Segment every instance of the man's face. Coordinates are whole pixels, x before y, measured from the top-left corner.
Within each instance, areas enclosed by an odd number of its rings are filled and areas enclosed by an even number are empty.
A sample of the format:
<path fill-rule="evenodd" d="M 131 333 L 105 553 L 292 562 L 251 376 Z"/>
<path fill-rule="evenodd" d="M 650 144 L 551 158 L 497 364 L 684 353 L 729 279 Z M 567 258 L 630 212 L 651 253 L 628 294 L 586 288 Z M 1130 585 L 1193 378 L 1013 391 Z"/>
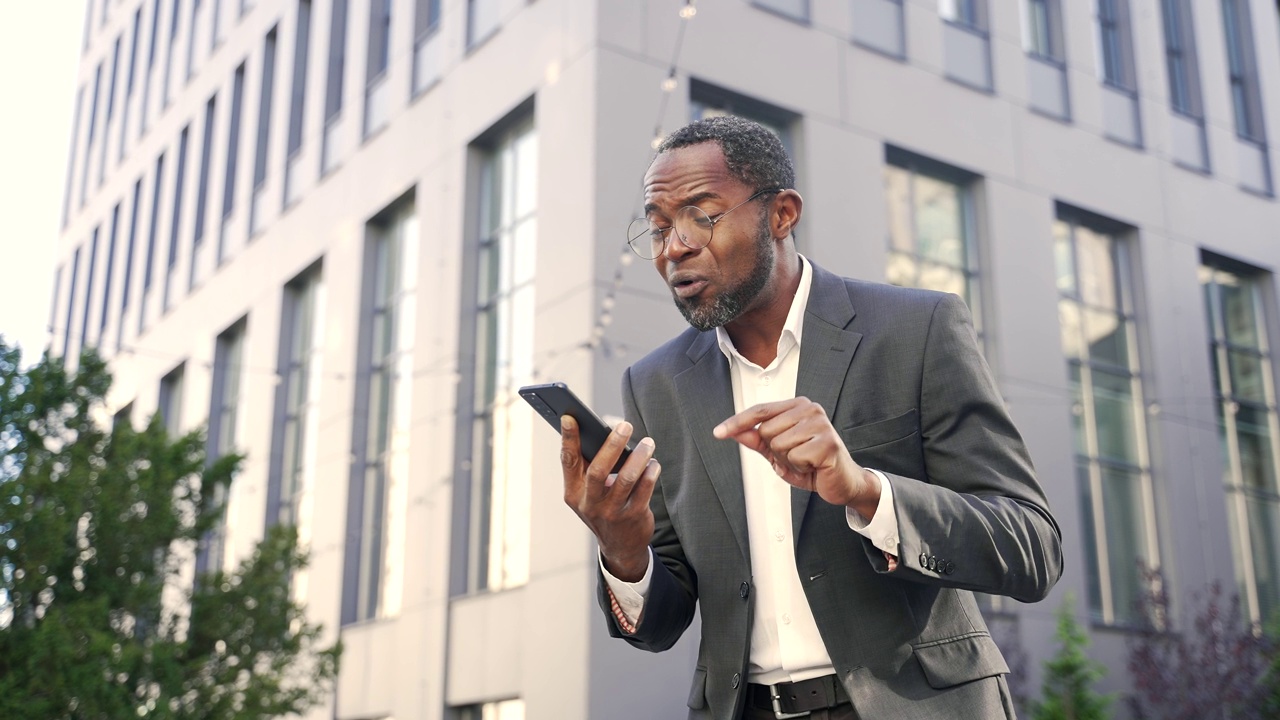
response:
<path fill-rule="evenodd" d="M 755 305 L 775 272 L 776 253 L 769 223 L 766 198 L 746 204 L 715 223 L 711 244 L 702 249 L 690 249 L 671 232 L 664 252 L 653 261 L 656 268 L 670 289 L 677 307 L 692 327 L 703 331 L 728 324 Z M 721 148 L 713 141 L 664 152 L 655 159 L 645 176 L 645 206 L 647 218 L 658 227 L 668 227 L 681 208 L 690 205 L 700 208 L 713 220 L 759 191 L 730 176 Z"/>

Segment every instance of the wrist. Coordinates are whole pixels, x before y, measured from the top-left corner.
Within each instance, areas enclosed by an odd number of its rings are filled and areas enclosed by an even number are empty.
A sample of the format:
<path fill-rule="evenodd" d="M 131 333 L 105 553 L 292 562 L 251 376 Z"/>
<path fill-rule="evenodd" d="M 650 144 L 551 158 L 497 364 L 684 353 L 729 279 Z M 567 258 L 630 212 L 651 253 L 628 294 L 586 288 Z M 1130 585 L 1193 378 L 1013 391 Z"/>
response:
<path fill-rule="evenodd" d="M 858 497 L 847 505 L 868 521 L 873 519 L 880 501 L 882 490 L 880 480 L 877 474 L 866 468 L 860 468 L 864 490 Z"/>
<path fill-rule="evenodd" d="M 637 554 L 611 555 L 602 551 L 602 556 L 605 567 L 615 578 L 623 582 L 634 583 L 640 581 L 645 575 L 648 569 L 649 559 L 649 552 L 647 546 L 642 553 Z"/>

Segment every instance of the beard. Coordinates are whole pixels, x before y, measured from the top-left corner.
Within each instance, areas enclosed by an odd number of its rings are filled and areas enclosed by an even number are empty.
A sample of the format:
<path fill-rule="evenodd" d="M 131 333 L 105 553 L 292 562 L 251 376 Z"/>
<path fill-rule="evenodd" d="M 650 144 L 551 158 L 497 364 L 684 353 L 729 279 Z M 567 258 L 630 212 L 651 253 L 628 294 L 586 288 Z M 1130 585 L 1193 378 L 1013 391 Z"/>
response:
<path fill-rule="evenodd" d="M 673 298 L 679 311 L 691 326 L 700 331 L 705 331 L 726 325 L 741 315 L 770 282 L 776 263 L 776 250 L 770 230 L 767 213 L 762 213 L 754 246 L 755 255 L 752 267 L 748 275 L 735 285 L 713 298 L 703 298 L 699 296 L 683 299 L 673 294 Z"/>

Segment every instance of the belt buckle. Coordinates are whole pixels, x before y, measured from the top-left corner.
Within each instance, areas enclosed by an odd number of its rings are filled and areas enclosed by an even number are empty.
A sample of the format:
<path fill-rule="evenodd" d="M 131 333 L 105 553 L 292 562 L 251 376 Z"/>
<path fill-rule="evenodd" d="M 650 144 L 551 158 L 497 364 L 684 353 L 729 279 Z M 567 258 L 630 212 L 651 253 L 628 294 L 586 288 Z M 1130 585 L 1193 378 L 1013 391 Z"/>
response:
<path fill-rule="evenodd" d="M 797 718 L 809 717 L 811 713 L 807 711 L 798 713 L 784 713 L 781 708 L 780 701 L 781 696 L 777 689 L 777 685 L 772 684 L 767 686 L 769 690 L 772 707 L 776 720 L 787 720 Z"/>

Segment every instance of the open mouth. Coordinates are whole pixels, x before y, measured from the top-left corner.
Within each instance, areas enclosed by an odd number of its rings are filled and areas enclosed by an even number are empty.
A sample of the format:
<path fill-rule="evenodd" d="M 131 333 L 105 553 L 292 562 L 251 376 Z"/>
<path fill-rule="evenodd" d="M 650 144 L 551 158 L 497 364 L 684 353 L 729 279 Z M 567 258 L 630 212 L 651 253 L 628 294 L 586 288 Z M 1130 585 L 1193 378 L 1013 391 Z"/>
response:
<path fill-rule="evenodd" d="M 692 297 L 701 292 L 709 282 L 704 279 L 692 277 L 686 278 L 677 278 L 670 284 L 675 294 L 682 299 Z"/>

